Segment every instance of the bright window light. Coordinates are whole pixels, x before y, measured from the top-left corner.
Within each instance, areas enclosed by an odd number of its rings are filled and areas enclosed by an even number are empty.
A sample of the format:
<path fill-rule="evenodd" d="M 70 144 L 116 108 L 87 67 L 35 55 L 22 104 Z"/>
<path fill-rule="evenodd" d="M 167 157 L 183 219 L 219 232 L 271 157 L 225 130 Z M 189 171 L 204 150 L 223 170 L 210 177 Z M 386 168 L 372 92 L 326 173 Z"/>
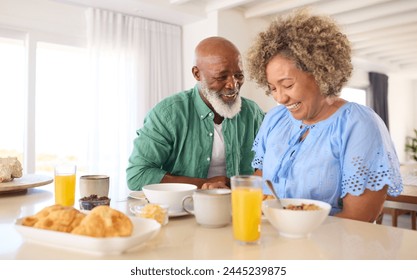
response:
<path fill-rule="evenodd" d="M 366 92 L 364 89 L 350 88 L 344 88 L 341 93 L 341 98 L 342 98 L 348 101 L 357 103 L 366 106 Z"/>
<path fill-rule="evenodd" d="M 92 111 L 88 107 L 89 91 L 89 79 L 88 54 L 85 49 L 46 43 L 37 43 L 36 96 L 36 170 L 42 172 L 52 172 L 55 164 L 60 161 L 77 162 L 78 172 L 85 168 L 88 151 L 88 122 L 91 118 Z"/>
<path fill-rule="evenodd" d="M 23 162 L 24 138 L 24 133 L 26 110 L 26 102 L 25 93 L 26 83 L 25 76 L 26 72 L 25 61 L 25 48 L 23 40 L 19 40 L 0 37 L 0 75 L 1 79 L 0 86 L 0 120 L 1 125 L 0 148 L 0 157 L 16 156 Z"/>

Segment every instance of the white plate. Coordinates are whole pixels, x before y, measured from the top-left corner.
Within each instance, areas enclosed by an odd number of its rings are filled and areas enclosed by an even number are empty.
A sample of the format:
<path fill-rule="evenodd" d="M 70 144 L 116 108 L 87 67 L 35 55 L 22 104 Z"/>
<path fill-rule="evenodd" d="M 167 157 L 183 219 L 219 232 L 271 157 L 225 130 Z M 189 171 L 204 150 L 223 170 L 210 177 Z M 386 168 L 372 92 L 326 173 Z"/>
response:
<path fill-rule="evenodd" d="M 136 199 L 143 199 L 145 198 L 146 200 L 146 197 L 143 192 L 144 191 L 133 191 L 129 193 L 129 197 Z"/>
<path fill-rule="evenodd" d="M 134 201 L 130 203 L 129 204 L 129 209 L 131 214 L 136 215 L 139 213 L 135 212 L 140 209 L 136 209 L 136 211 L 135 210 L 135 206 L 140 208 L 140 207 L 145 205 L 149 203 L 147 202 L 142 201 L 138 200 L 140 201 Z M 168 216 L 171 217 L 177 217 L 184 216 L 190 214 L 185 211 L 180 211 L 176 212 L 168 211 Z M 141 215 L 137 215 L 139 216 Z"/>
<path fill-rule="evenodd" d="M 168 212 L 169 217 L 178 217 L 182 216 L 189 215 L 189 213 L 185 211 L 180 211 L 182 212 Z"/>
<path fill-rule="evenodd" d="M 139 199 L 137 200 L 145 199 L 147 200 L 145 195 L 143 191 L 131 191 L 128 196 L 134 199 Z M 185 211 L 180 211 L 182 212 L 168 212 L 169 217 L 177 217 L 189 215 L 190 214 Z"/>
<path fill-rule="evenodd" d="M 16 219 L 15 228 L 22 236 L 26 241 L 37 243 L 48 246 L 56 247 L 64 249 L 79 251 L 87 253 L 100 255 L 115 254 L 121 254 L 129 250 L 135 249 L 135 248 L 156 236 L 160 229 L 161 225 L 154 220 L 135 217 L 130 217 L 134 227 L 132 235 L 129 237 L 118 237 L 98 238 L 48 230 L 40 229 L 21 225 L 22 219 Z"/>

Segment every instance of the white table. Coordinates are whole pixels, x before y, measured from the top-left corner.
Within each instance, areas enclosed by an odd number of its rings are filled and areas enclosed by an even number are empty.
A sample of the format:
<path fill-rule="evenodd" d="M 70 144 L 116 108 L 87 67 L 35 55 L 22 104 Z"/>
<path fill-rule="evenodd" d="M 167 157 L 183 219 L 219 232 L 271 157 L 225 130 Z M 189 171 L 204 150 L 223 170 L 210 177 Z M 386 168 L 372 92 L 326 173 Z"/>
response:
<path fill-rule="evenodd" d="M 403 184 L 405 185 L 417 187 L 417 176 L 415 175 L 404 175 L 403 178 Z"/>
<path fill-rule="evenodd" d="M 214 260 L 271 259 L 303 260 L 314 259 L 320 260 L 345 259 L 373 259 L 377 260 L 386 259 L 408 259 L 417 260 L 417 231 L 367 223 L 333 217 L 328 217 L 322 226 L 312 233 L 309 238 L 299 239 L 291 239 L 280 237 L 270 224 L 264 220 L 262 224 L 262 237 L 259 245 L 243 246 L 236 243 L 233 239 L 231 225 L 223 228 L 214 229 L 206 228 L 197 225 L 193 216 L 171 218 L 169 224 L 164 226 L 156 237 L 149 241 L 136 251 L 120 255 L 111 255 L 100 257 L 93 255 L 66 250 L 25 242 L 14 228 L 15 219 L 34 214 L 46 206 L 53 204 L 53 194 L 51 185 L 31 189 L 24 195 L 0 196 L 0 259 L 107 259 L 186 260 L 190 259 L 203 260 L 210 259 Z M 119 201 L 113 198 L 111 206 L 126 212 L 127 199 L 123 198 Z"/>

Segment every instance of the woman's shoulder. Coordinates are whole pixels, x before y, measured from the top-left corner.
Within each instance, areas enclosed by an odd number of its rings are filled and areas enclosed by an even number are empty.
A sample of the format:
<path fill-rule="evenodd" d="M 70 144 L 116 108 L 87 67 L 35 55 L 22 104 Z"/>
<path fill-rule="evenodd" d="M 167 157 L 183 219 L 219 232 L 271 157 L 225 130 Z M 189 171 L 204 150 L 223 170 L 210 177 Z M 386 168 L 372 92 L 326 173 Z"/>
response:
<path fill-rule="evenodd" d="M 370 107 L 353 102 L 348 102 L 341 109 L 337 117 L 337 121 L 333 122 L 333 130 L 335 125 L 340 128 L 335 131 L 339 131 L 344 134 L 348 134 L 354 131 L 361 134 L 370 136 L 383 135 L 387 135 L 388 131 L 385 124 L 378 114 Z"/>
<path fill-rule="evenodd" d="M 372 108 L 369 107 L 355 102 L 349 102 L 349 101 L 341 108 L 348 113 L 353 114 L 373 114 L 375 113 Z"/>
<path fill-rule="evenodd" d="M 371 107 L 354 102 L 347 101 L 344 106 L 341 107 L 341 112 L 345 115 L 349 115 L 349 117 L 360 118 L 365 116 L 372 117 L 378 116 L 374 110 Z"/>
<path fill-rule="evenodd" d="M 341 109 L 339 116 L 345 123 L 349 124 L 353 124 L 360 123 L 364 125 L 378 123 L 382 121 L 380 117 L 377 115 L 373 109 L 367 106 L 363 105 L 353 102 L 347 102 Z"/>

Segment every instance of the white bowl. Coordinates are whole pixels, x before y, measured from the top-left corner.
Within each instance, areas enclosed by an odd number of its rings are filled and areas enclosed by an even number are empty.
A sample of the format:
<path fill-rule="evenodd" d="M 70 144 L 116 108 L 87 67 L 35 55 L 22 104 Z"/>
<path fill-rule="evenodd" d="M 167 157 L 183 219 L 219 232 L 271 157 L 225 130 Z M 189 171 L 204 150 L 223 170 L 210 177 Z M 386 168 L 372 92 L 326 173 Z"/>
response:
<path fill-rule="evenodd" d="M 268 221 L 272 224 L 274 228 L 278 230 L 279 234 L 285 237 L 296 238 L 301 238 L 306 237 L 313 231 L 321 225 L 328 215 L 331 209 L 331 205 L 325 202 L 315 200 L 305 199 L 285 198 L 287 199 L 281 199 L 282 206 L 285 207 L 290 204 L 294 205 L 309 204 L 314 204 L 321 208 L 318 210 L 297 210 L 281 209 L 276 207 L 275 200 L 265 200 L 262 204 L 262 209 L 264 214 Z"/>
<path fill-rule="evenodd" d="M 157 184 L 145 185 L 142 189 L 146 197 L 150 203 L 169 205 L 169 213 L 175 213 L 184 212 L 182 205 L 182 201 L 185 196 L 190 195 L 197 189 L 196 185 L 180 183 L 161 183 Z"/>

